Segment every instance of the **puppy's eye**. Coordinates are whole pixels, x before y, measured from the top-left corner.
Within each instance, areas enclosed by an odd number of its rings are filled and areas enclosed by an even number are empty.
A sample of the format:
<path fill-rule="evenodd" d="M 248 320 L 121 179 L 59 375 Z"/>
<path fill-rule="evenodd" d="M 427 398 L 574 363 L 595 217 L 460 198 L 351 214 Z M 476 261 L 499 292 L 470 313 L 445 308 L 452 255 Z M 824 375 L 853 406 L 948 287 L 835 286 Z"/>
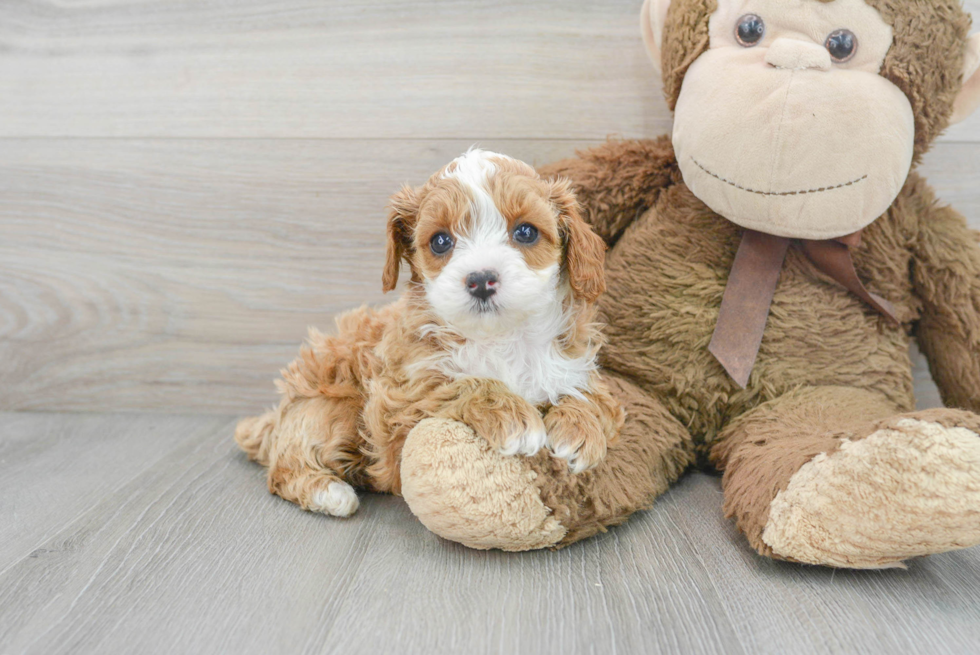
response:
<path fill-rule="evenodd" d="M 430 239 L 430 250 L 436 255 L 444 255 L 454 248 L 454 241 L 451 235 L 445 232 L 439 232 Z"/>
<path fill-rule="evenodd" d="M 532 245 L 538 240 L 539 234 L 538 230 L 534 226 L 527 223 L 525 223 L 518 226 L 513 233 L 513 239 L 520 244 L 528 245 Z"/>
<path fill-rule="evenodd" d="M 758 44 L 763 38 L 765 34 L 765 24 L 760 16 L 753 14 L 749 14 L 740 18 L 737 26 L 735 35 L 739 44 L 745 47 L 752 47 Z"/>
<path fill-rule="evenodd" d="M 848 61 L 853 58 L 856 53 L 858 44 L 856 35 L 849 30 L 843 29 L 835 31 L 828 36 L 825 45 L 833 60 L 838 63 L 843 63 Z"/>

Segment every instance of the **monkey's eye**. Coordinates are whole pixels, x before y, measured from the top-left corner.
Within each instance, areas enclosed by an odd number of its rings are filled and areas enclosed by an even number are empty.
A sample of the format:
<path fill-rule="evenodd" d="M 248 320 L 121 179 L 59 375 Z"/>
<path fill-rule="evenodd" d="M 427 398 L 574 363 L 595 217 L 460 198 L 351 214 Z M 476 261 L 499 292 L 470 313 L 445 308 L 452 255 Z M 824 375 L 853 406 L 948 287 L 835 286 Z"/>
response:
<path fill-rule="evenodd" d="M 848 61 L 853 58 L 857 50 L 858 43 L 856 35 L 849 30 L 843 29 L 835 31 L 828 36 L 825 45 L 833 60 L 838 63 L 843 63 Z"/>
<path fill-rule="evenodd" d="M 745 47 L 752 47 L 758 44 L 763 38 L 765 34 L 765 24 L 760 16 L 753 14 L 749 14 L 740 18 L 736 30 L 736 38 L 739 44 Z"/>
<path fill-rule="evenodd" d="M 436 255 L 444 255 L 454 248 L 454 241 L 451 235 L 445 232 L 439 232 L 430 239 L 430 250 Z"/>
<path fill-rule="evenodd" d="M 539 234 L 538 230 L 534 226 L 527 223 L 523 223 L 516 228 L 513 233 L 514 240 L 519 243 L 525 245 L 533 245 L 538 240 Z"/>

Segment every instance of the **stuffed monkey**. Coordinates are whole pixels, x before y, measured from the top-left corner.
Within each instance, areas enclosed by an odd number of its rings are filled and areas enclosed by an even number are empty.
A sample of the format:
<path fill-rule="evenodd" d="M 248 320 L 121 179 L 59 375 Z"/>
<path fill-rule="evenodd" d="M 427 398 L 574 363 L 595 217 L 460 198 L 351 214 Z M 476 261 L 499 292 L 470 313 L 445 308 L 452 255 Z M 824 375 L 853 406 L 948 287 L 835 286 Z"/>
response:
<path fill-rule="evenodd" d="M 402 465 L 403 493 L 414 513 L 438 535 L 478 548 L 524 549 L 562 546 L 593 534 L 648 506 L 699 459 L 723 471 L 724 508 L 755 549 L 765 557 L 837 567 L 876 568 L 980 543 L 980 250 L 962 215 L 939 203 L 915 167 L 940 133 L 980 105 L 980 35 L 969 36 L 970 18 L 958 0 L 647 0 L 642 12 L 643 33 L 676 119 L 672 138 L 608 143 L 541 171 L 572 180 L 588 220 L 609 245 L 606 295 L 600 302 L 608 339 L 601 362 L 628 414 L 621 438 L 597 469 L 577 476 L 544 452 L 532 458 L 500 456 L 466 426 L 448 422 L 424 422 L 408 437 Z M 909 346 L 914 338 L 925 355 L 948 408 L 915 413 Z"/>

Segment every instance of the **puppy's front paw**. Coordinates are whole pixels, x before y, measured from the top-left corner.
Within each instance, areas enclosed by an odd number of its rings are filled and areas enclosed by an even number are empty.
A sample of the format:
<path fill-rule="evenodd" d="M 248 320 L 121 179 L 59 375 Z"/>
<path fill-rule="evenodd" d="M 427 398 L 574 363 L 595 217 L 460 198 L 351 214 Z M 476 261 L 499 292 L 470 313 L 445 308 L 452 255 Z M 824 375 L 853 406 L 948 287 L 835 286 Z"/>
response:
<path fill-rule="evenodd" d="M 508 456 L 518 455 L 533 456 L 543 448 L 547 442 L 547 433 L 543 422 L 538 418 L 534 425 L 524 428 L 522 432 L 506 440 L 500 450 L 501 454 Z"/>
<path fill-rule="evenodd" d="M 531 456 L 537 453 L 546 445 L 547 439 L 546 428 L 539 411 L 524 400 L 515 398 L 512 402 L 498 401 L 495 407 L 487 407 L 483 413 L 469 425 L 478 433 L 482 435 L 505 456 L 522 455 Z"/>
<path fill-rule="evenodd" d="M 607 451 L 607 438 L 599 417 L 575 409 L 556 406 L 544 417 L 548 436 L 548 446 L 556 457 L 567 460 L 572 473 L 578 474 L 595 467 L 604 459 Z"/>
<path fill-rule="evenodd" d="M 491 380 L 469 379 L 456 382 L 450 389 L 454 398 L 435 415 L 441 418 L 446 418 L 466 424 L 502 454 L 508 456 L 520 454 L 528 456 L 534 455 L 546 444 L 547 435 L 541 412 L 525 399 L 510 392 L 502 383 Z"/>

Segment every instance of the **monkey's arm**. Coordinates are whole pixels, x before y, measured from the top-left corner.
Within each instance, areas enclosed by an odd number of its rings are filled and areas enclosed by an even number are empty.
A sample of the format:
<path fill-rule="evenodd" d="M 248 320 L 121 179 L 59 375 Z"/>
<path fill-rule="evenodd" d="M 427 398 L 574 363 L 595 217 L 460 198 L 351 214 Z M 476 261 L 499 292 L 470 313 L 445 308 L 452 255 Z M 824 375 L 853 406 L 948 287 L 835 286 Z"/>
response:
<path fill-rule="evenodd" d="M 578 153 L 577 157 L 549 164 L 539 169 L 541 175 L 549 178 L 561 176 L 571 180 L 585 219 L 607 243 L 612 243 L 636 217 L 639 211 L 652 206 L 661 190 L 680 178 L 669 135 L 654 140 L 612 141 Z"/>
<path fill-rule="evenodd" d="M 917 337 L 920 348 L 927 358 L 944 403 L 951 407 L 980 411 L 980 247 L 977 233 L 969 229 L 963 216 L 949 207 L 937 206 L 934 194 L 925 184 L 920 184 L 915 202 L 920 210 L 920 229 L 913 248 L 915 256 L 912 272 L 916 292 L 923 303 L 923 313 L 917 329 Z"/>

